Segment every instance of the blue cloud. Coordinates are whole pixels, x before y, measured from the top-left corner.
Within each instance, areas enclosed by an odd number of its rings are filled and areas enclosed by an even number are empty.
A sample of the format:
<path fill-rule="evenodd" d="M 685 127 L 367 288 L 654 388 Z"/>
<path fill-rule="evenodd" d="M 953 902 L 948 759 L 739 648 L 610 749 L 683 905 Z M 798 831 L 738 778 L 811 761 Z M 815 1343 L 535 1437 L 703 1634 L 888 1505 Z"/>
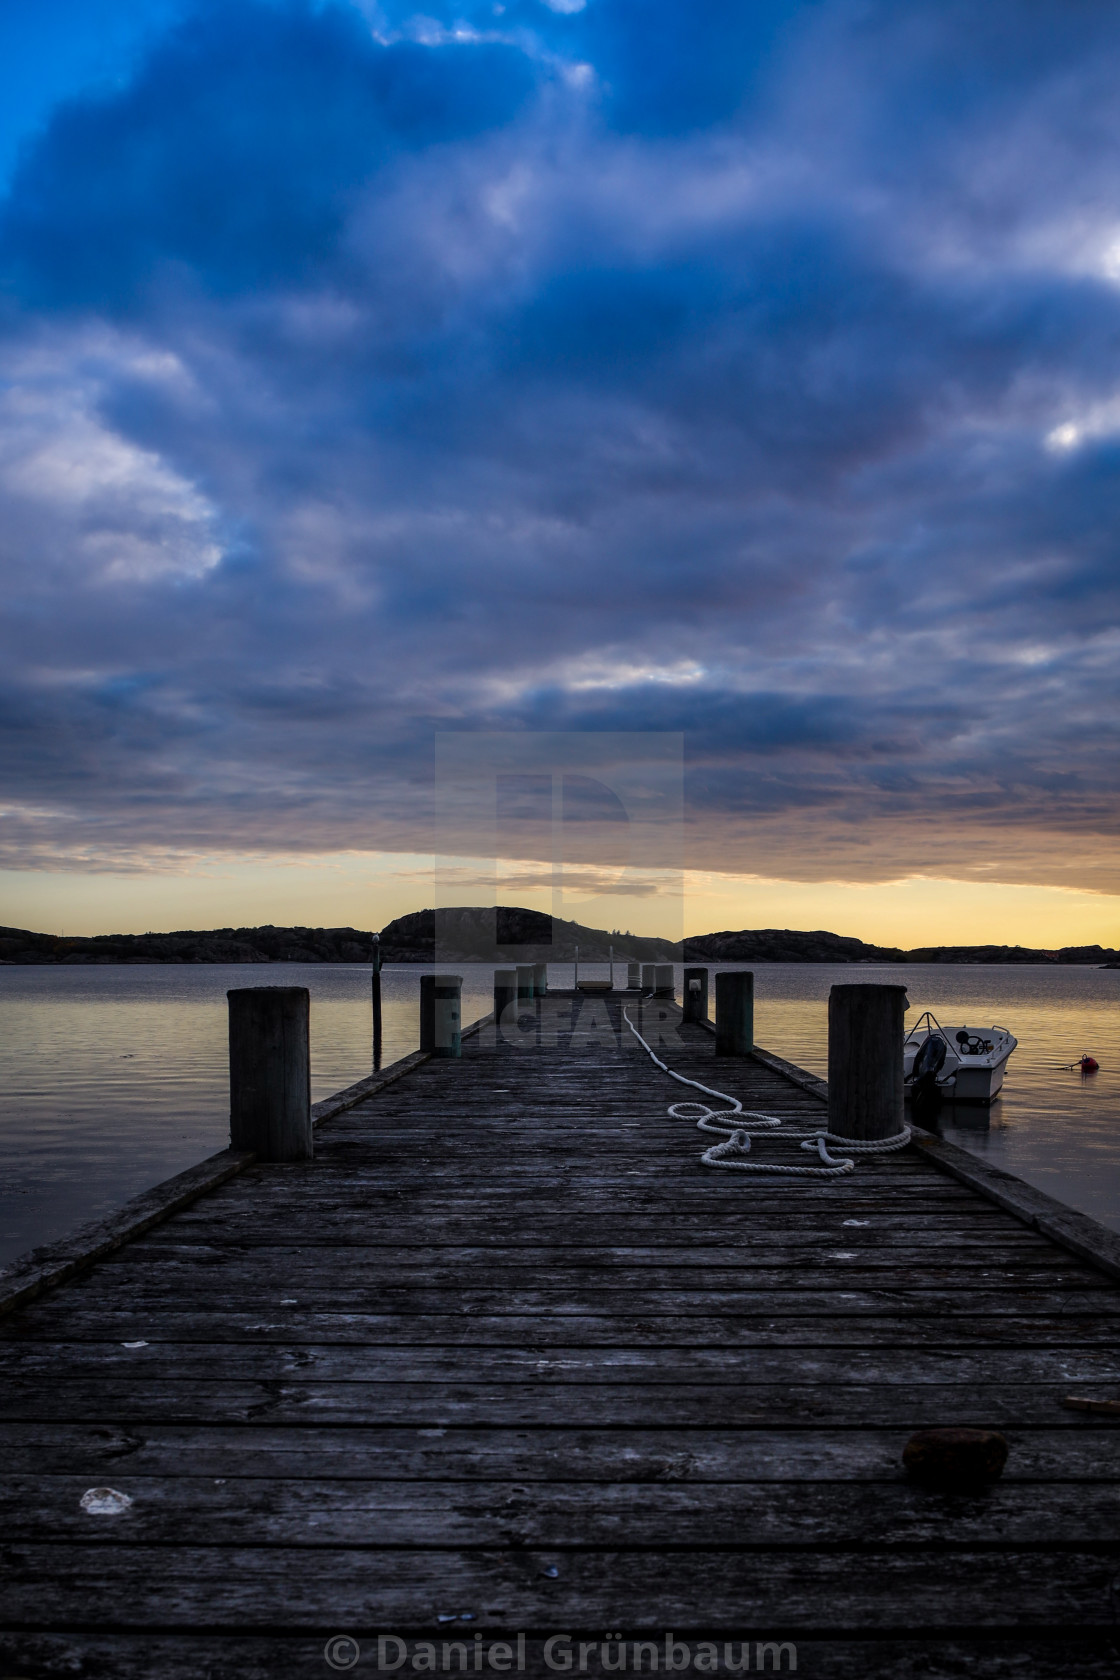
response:
<path fill-rule="evenodd" d="M 222 293 L 311 276 L 331 257 L 354 191 L 398 151 L 454 142 L 508 122 L 530 95 L 538 73 L 523 53 L 502 43 L 378 44 L 356 12 L 344 6 L 315 7 L 306 0 L 223 0 L 196 13 L 158 47 L 123 93 L 72 100 L 59 110 L 41 144 L 30 152 L 15 175 L 3 220 L 3 263 L 23 299 L 38 306 L 125 307 L 169 269 L 186 268 L 204 285 Z"/>
<path fill-rule="evenodd" d="M 609 120 L 620 128 L 641 133 L 671 135 L 724 122 L 740 114 L 764 82 L 773 51 L 791 25 L 816 8 L 810 0 L 759 0 L 746 6 L 739 0 L 653 0 L 616 0 L 612 5 L 592 3 L 572 17 L 571 36 L 580 53 L 595 65 L 604 83 Z"/>
<path fill-rule="evenodd" d="M 491 0 L 438 0 L 421 8 L 392 2 L 382 9 L 397 27 L 407 30 L 419 11 L 450 29 L 465 22 L 482 33 L 501 30 L 567 62 L 594 68 L 598 108 L 613 130 L 652 136 L 674 136 L 748 117 L 785 42 L 819 9 L 820 0 L 640 0 L 586 0 L 586 4 L 549 5 L 548 0 L 512 0 L 496 7 Z"/>

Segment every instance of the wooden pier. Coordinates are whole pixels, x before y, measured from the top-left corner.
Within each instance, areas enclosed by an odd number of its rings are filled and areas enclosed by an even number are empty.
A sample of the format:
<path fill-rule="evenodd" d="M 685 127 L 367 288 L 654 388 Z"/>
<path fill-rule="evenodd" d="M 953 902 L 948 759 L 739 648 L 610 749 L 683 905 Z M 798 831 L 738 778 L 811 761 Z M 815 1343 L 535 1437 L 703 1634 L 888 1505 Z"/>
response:
<path fill-rule="evenodd" d="M 665 1112 L 683 1094 L 620 1032 L 620 997 L 597 1000 L 598 1026 L 544 1048 L 511 1048 L 489 1025 L 465 1038 L 461 1061 L 412 1057 L 318 1127 L 314 1160 L 279 1166 L 229 1161 L 225 1181 L 128 1241 L 103 1241 L 96 1264 L 39 1256 L 27 1277 L 74 1276 L 0 1318 L 0 1676 L 167 1680 L 274 1680 L 348 1672 L 391 1671 L 411 1676 L 426 1645 L 441 1672 L 581 1673 L 625 1667 L 689 1672 L 796 1672 L 804 1676 L 1077 1680 L 1120 1672 L 1120 1438 L 1117 1423 L 1066 1409 L 1069 1393 L 1120 1397 L 1118 1241 L 1070 1215 L 1070 1242 L 1034 1230 L 1057 1206 L 1029 1191 L 1015 1214 L 951 1173 L 972 1171 L 934 1141 L 864 1163 L 839 1181 L 769 1180 L 699 1166 L 706 1136 Z M 941 1495 L 911 1484 L 899 1459 L 913 1430 L 955 1423 L 999 1428 L 1011 1444 L 1004 1478 L 984 1493 Z M 770 1057 L 716 1060 L 710 1032 L 688 1024 L 665 1059 L 795 1124 L 822 1120 L 820 1085 Z M 128 1496 L 119 1515 L 89 1513 L 80 1502 L 96 1486 Z M 760 1159 L 792 1161 L 794 1147 L 760 1140 Z M 574 997 L 552 995 L 541 1003 L 554 1024 Z"/>

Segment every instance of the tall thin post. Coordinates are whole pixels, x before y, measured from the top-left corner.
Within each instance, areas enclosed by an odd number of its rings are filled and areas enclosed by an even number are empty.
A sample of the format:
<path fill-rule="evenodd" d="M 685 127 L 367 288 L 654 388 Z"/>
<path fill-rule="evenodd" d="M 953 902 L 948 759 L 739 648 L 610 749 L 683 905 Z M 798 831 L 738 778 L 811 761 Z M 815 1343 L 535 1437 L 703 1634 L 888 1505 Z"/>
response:
<path fill-rule="evenodd" d="M 903 1128 L 904 1094 L 903 1050 L 906 991 L 904 984 L 836 984 L 830 990 L 828 1018 L 829 1131 L 857 1140 L 876 1140 L 896 1135 Z"/>
<path fill-rule="evenodd" d="M 373 1053 L 373 1068 L 375 1072 L 380 1070 L 382 1059 L 382 1001 L 381 978 L 381 955 L 379 934 L 374 933 L 372 940 L 372 977 L 371 981 L 372 997 Z"/>
<path fill-rule="evenodd" d="M 517 965 L 516 971 L 517 997 L 519 1003 L 531 1001 L 535 997 L 536 983 L 536 973 L 535 966 L 531 964 Z"/>
<path fill-rule="evenodd" d="M 230 1077 L 230 1137 L 232 1149 L 254 1151 L 262 1162 L 290 1162 L 313 1158 L 309 1064 L 309 991 L 302 987 L 269 987 L 228 990 Z"/>
<path fill-rule="evenodd" d="M 754 973 L 745 971 L 719 972 L 715 978 L 716 1008 L 716 1056 L 747 1056 L 752 1052 L 754 1043 L 753 1005 Z"/>
<path fill-rule="evenodd" d="M 534 995 L 539 998 L 547 995 L 548 983 L 548 967 L 547 962 L 540 962 L 533 965 L 533 983 Z"/>
<path fill-rule="evenodd" d="M 609 945 L 609 958 L 610 988 L 613 992 L 614 982 L 614 967 L 613 944 Z"/>
<path fill-rule="evenodd" d="M 683 976 L 683 1021 L 688 1022 L 699 1022 L 708 1020 L 708 971 L 706 967 L 686 967 Z"/>
<path fill-rule="evenodd" d="M 575 946 L 574 971 L 574 976 L 573 989 L 578 990 L 579 978 L 579 947 L 577 943 Z"/>

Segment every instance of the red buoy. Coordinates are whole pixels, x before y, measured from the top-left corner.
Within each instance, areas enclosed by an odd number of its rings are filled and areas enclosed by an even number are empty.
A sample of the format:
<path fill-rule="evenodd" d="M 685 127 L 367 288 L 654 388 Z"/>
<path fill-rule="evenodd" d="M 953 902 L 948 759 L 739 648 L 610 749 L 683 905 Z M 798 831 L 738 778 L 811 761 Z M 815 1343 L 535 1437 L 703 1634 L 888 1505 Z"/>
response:
<path fill-rule="evenodd" d="M 1082 1056 L 1079 1064 L 1080 1070 L 1083 1074 L 1092 1073 L 1099 1070 L 1099 1064 L 1095 1058 L 1087 1053 Z"/>

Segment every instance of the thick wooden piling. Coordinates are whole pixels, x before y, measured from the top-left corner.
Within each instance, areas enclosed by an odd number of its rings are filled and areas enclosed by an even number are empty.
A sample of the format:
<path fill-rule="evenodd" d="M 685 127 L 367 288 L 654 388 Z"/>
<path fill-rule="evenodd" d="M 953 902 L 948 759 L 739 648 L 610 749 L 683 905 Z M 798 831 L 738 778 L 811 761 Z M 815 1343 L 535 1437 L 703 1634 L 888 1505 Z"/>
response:
<path fill-rule="evenodd" d="M 754 975 L 748 971 L 718 972 L 715 978 L 716 1010 L 716 1055 L 742 1057 L 750 1054 L 754 1045 L 753 995 Z"/>
<path fill-rule="evenodd" d="M 230 1138 L 232 1150 L 251 1150 L 264 1162 L 291 1162 L 311 1159 L 314 1153 L 311 1127 L 308 989 L 296 987 L 240 988 L 229 991 Z"/>
<path fill-rule="evenodd" d="M 495 1026 L 498 1031 L 502 1030 L 503 1022 L 507 1022 L 507 1012 L 515 1008 L 518 1000 L 517 973 L 515 968 L 495 969 L 493 979 L 493 1010 Z"/>
<path fill-rule="evenodd" d="M 882 1139 L 898 1133 L 904 1125 L 904 1089 L 903 1066 L 904 1016 L 908 1002 L 904 985 L 860 983 L 832 986 L 828 1006 L 828 1057 L 829 1129 L 836 1134 L 858 1140 Z"/>
<path fill-rule="evenodd" d="M 461 996 L 462 980 L 461 976 L 439 975 L 434 977 L 433 998 L 433 1020 L 431 1054 L 437 1058 L 459 1058 L 461 1054 Z"/>
<path fill-rule="evenodd" d="M 640 962 L 633 960 L 627 960 L 627 990 L 640 990 L 642 982 L 642 966 Z"/>

